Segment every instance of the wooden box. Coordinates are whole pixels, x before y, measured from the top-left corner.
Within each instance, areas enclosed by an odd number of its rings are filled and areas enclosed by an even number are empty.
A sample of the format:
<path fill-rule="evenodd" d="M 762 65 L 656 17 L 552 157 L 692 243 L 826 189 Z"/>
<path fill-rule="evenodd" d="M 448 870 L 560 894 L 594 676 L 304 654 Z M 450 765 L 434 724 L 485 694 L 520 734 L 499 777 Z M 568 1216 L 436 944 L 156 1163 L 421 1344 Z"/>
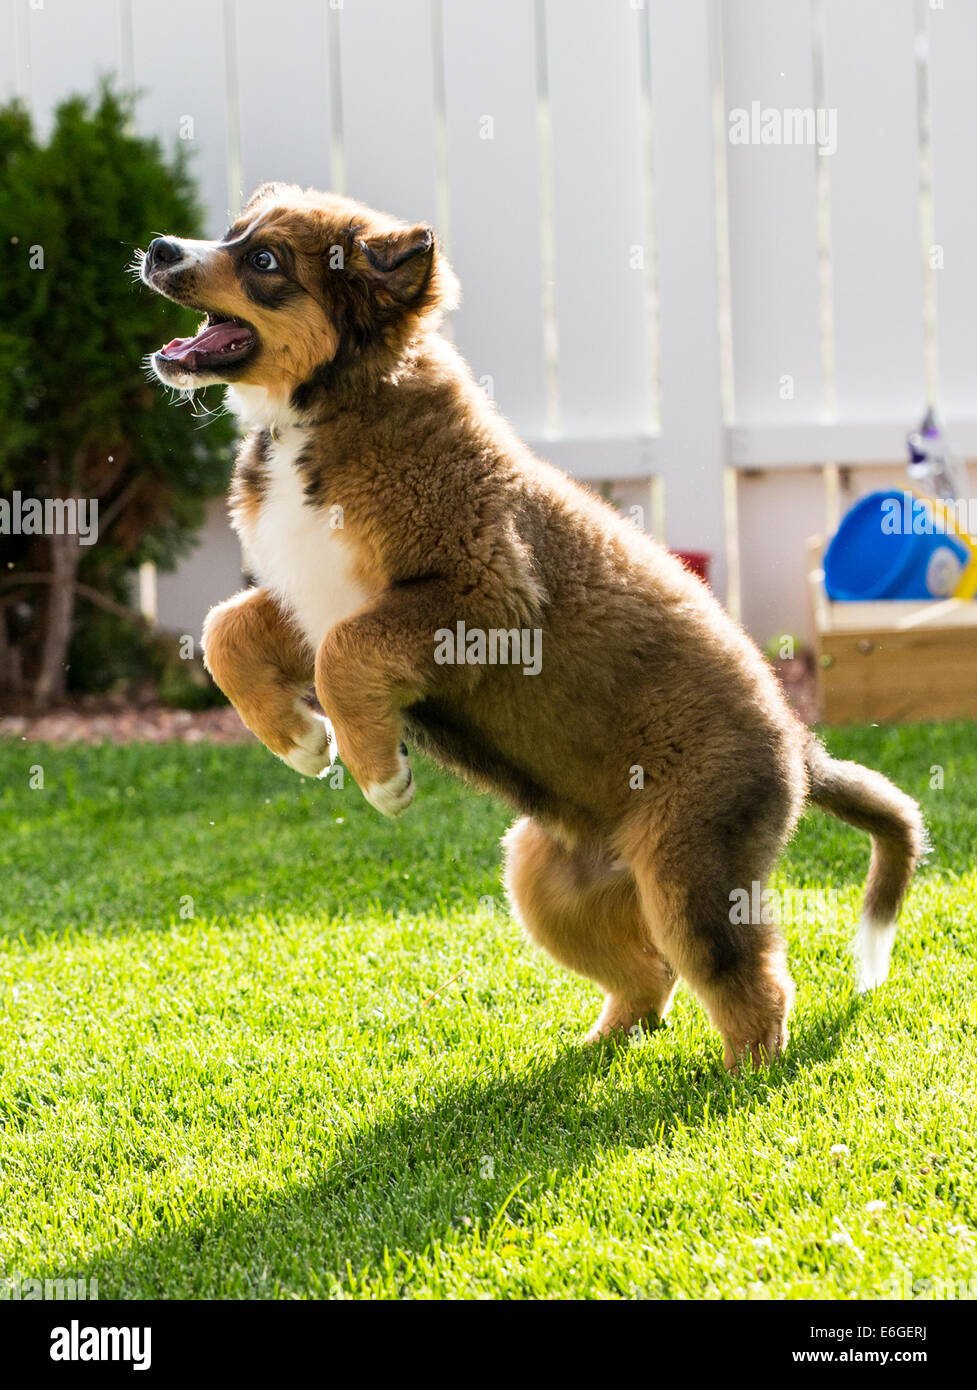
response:
<path fill-rule="evenodd" d="M 977 600 L 832 602 L 825 592 L 822 565 L 823 539 L 810 541 L 809 589 L 814 621 L 821 719 L 828 724 L 900 722 L 961 717 L 977 718 Z"/>

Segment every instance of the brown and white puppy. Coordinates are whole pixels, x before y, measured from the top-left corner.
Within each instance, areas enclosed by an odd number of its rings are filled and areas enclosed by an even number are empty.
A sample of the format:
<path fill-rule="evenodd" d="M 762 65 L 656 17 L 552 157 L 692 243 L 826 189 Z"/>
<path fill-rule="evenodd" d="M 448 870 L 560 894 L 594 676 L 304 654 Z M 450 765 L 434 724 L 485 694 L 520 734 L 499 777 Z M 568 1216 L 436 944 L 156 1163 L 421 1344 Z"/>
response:
<path fill-rule="evenodd" d="M 170 343 L 152 358 L 161 381 L 185 389 L 220 381 L 248 431 L 239 453 L 231 500 L 232 517 L 259 583 L 210 612 L 204 638 L 209 669 L 250 727 L 268 747 L 306 776 L 322 773 L 332 757 L 329 725 L 303 699 L 312 681 L 347 767 L 373 805 L 391 816 L 405 811 L 415 793 L 404 738 L 524 813 L 506 837 L 506 886 L 529 935 L 566 966 L 599 982 L 606 999 L 592 1038 L 665 1016 L 679 975 L 690 981 L 725 1040 L 728 1066 L 748 1052 L 756 1063 L 783 1050 L 793 992 L 780 931 L 767 922 L 741 923 L 730 908 L 738 893 L 766 880 L 807 799 L 873 835 L 873 850 L 860 934 L 862 986 L 885 979 L 898 909 L 924 845 L 918 806 L 878 773 L 832 759 L 791 713 L 765 660 L 701 582 L 651 539 L 526 448 L 477 387 L 465 363 L 437 331 L 441 311 L 455 302 L 457 285 L 429 227 L 403 224 L 340 196 L 265 184 L 219 243 L 154 240 L 141 273 L 153 289 L 208 314 L 195 338 Z"/>

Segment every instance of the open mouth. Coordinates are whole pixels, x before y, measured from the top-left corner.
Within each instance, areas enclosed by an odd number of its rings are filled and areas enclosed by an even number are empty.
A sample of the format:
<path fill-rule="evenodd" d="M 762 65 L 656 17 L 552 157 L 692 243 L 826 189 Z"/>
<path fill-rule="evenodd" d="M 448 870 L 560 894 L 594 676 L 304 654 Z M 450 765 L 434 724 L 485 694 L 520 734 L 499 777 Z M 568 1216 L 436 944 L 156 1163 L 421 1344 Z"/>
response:
<path fill-rule="evenodd" d="M 172 340 L 159 350 L 157 357 L 188 372 L 217 368 L 240 362 L 249 355 L 256 345 L 258 337 L 250 326 L 241 321 L 210 312 L 205 322 L 193 337 Z"/>

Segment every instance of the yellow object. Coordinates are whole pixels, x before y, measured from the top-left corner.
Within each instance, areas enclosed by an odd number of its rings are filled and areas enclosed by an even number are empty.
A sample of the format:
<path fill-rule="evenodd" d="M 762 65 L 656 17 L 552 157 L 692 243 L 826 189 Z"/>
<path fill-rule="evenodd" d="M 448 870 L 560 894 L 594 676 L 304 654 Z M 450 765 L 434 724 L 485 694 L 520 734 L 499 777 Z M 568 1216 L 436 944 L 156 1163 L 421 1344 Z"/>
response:
<path fill-rule="evenodd" d="M 971 600 L 977 595 L 977 547 L 969 534 L 958 527 L 951 508 L 942 500 L 911 487 L 906 489 L 922 500 L 928 503 L 936 515 L 941 517 L 944 524 L 944 534 L 951 534 L 966 547 L 969 557 L 952 596 L 953 598 Z"/>

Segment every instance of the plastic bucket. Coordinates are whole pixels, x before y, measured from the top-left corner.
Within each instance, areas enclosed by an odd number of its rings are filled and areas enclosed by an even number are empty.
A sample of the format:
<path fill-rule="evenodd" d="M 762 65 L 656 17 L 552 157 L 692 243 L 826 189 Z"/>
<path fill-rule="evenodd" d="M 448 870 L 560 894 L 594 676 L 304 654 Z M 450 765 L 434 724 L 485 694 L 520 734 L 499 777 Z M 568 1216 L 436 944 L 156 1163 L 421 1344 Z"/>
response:
<path fill-rule="evenodd" d="M 951 597 L 971 560 L 971 550 L 959 536 L 948 529 L 942 513 L 929 500 L 907 491 L 875 491 L 858 501 L 844 517 L 824 556 L 825 588 L 831 600 L 860 601 L 880 599 L 932 599 Z"/>

